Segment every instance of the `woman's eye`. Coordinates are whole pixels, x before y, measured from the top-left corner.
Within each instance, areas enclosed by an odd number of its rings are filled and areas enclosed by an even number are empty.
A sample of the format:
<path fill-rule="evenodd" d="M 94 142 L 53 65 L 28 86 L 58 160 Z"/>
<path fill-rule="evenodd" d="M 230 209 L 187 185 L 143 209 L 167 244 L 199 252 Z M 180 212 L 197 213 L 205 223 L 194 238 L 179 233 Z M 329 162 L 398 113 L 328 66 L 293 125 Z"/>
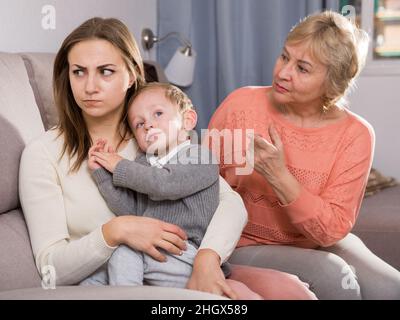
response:
<path fill-rule="evenodd" d="M 135 127 L 136 127 L 136 129 L 142 128 L 143 126 L 143 122 L 139 123 L 137 123 Z"/>
<path fill-rule="evenodd" d="M 159 111 L 157 112 L 155 112 L 156 117 L 160 117 L 163 113 L 164 112 Z"/>
<path fill-rule="evenodd" d="M 281 57 L 283 61 L 287 61 L 288 59 L 288 58 L 285 54 L 281 54 Z"/>
<path fill-rule="evenodd" d="M 77 69 L 72 71 L 74 75 L 79 76 L 83 76 L 84 73 L 83 70 Z"/>
<path fill-rule="evenodd" d="M 109 76 L 113 74 L 114 72 L 114 70 L 108 69 L 102 69 L 102 71 L 101 71 L 104 76 Z"/>
<path fill-rule="evenodd" d="M 302 67 L 303 66 L 298 66 L 299 71 L 302 73 L 308 73 L 308 70 Z"/>

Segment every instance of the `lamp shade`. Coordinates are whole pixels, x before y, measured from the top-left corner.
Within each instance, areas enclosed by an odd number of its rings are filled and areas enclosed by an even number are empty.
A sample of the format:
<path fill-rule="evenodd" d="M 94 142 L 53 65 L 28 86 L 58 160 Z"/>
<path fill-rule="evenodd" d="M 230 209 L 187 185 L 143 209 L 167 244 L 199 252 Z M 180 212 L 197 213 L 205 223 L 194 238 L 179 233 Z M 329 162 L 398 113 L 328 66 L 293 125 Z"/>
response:
<path fill-rule="evenodd" d="M 165 69 L 165 74 L 169 82 L 176 85 L 181 87 L 185 87 L 189 86 L 193 83 L 195 63 L 196 59 L 196 52 L 191 48 L 189 55 L 187 48 L 183 47 L 179 47 L 168 64 Z"/>

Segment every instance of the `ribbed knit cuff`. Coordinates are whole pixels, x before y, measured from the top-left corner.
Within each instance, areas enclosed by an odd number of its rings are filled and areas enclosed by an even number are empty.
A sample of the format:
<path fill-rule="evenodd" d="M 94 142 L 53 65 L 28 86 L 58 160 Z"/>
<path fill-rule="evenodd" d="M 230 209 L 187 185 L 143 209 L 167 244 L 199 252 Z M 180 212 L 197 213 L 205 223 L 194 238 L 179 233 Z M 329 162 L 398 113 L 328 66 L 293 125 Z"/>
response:
<path fill-rule="evenodd" d="M 96 229 L 95 229 L 91 235 L 91 244 L 93 247 L 94 252 L 95 252 L 100 256 L 107 258 L 111 256 L 112 252 L 119 246 L 112 247 L 107 244 L 104 238 L 102 230 L 102 226 L 101 226 Z"/>
<path fill-rule="evenodd" d="M 125 186 L 127 177 L 127 169 L 131 162 L 132 161 L 126 160 L 128 159 L 124 159 L 120 161 L 119 162 L 115 168 L 113 174 L 113 181 L 115 186 L 121 186 L 121 187 Z"/>
<path fill-rule="evenodd" d="M 281 205 L 282 208 L 284 208 L 290 219 L 293 224 L 298 224 L 302 223 L 307 220 L 314 218 L 318 212 L 318 208 L 320 207 L 320 201 L 321 201 L 319 197 L 312 194 L 307 190 L 303 186 L 299 195 L 295 200 L 290 203 L 286 205 Z"/>
<path fill-rule="evenodd" d="M 99 184 L 105 181 L 110 179 L 110 177 L 111 173 L 107 171 L 107 170 L 103 168 L 99 168 L 92 172 L 92 175 L 96 182 Z"/>

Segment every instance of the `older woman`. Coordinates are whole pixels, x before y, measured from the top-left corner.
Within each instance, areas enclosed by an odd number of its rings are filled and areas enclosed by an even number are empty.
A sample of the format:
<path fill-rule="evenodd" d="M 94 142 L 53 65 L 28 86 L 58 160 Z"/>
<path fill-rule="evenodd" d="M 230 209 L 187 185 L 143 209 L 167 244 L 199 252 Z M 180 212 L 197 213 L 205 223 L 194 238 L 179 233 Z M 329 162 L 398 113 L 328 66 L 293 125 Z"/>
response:
<path fill-rule="evenodd" d="M 240 129 L 253 129 L 255 134 L 247 143 L 229 143 L 225 140 L 216 151 L 221 160 L 220 173 L 236 191 L 241 194 L 249 214 L 249 220 L 231 262 L 247 261 L 249 265 L 272 268 L 295 274 L 310 284 L 312 289 L 320 299 L 391 299 L 400 298 L 400 273 L 371 253 L 358 238 L 349 233 L 354 225 L 360 207 L 373 157 L 374 143 L 374 133 L 372 127 L 363 119 L 346 108 L 343 98 L 362 68 L 368 45 L 367 34 L 341 15 L 333 12 L 324 12 L 309 17 L 299 23 L 289 34 L 273 71 L 273 82 L 271 87 L 247 87 L 239 89 L 230 94 L 216 111 L 209 125 L 209 129 L 227 130 L 231 132 Z M 254 160 L 254 171 L 247 175 L 238 175 L 237 170 L 240 165 L 229 153 L 229 149 L 235 155 L 247 152 L 247 158 Z M 236 273 L 234 268 L 232 278 L 243 279 L 243 273 Z"/>

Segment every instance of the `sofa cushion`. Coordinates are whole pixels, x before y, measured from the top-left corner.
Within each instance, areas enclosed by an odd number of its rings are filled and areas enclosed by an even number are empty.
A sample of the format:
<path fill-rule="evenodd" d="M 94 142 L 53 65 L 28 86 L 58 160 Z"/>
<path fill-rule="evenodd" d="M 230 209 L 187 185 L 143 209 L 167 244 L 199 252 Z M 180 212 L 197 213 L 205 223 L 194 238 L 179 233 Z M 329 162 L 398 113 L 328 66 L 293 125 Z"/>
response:
<path fill-rule="evenodd" d="M 27 143 L 44 132 L 44 127 L 34 97 L 23 60 L 18 54 L 0 53 L 0 114 L 14 125 L 18 130 L 24 142 Z"/>
<path fill-rule="evenodd" d="M 55 106 L 52 85 L 53 68 L 55 56 L 55 53 L 22 53 L 20 54 L 24 61 L 28 75 L 30 84 L 32 88 L 42 119 L 45 129 L 47 130 L 57 124 L 58 120 L 58 114 Z"/>
<path fill-rule="evenodd" d="M 28 233 L 23 216 L 20 210 L 14 210 L 0 216 L 0 250 L 1 254 L 0 265 L 0 291 L 13 289 L 39 287 L 41 282 L 39 274 L 35 265 L 29 238 Z"/>
<path fill-rule="evenodd" d="M 381 258 L 399 270 L 400 270 L 400 256 L 399 252 L 400 234 L 400 186 L 395 186 L 381 191 L 374 195 L 364 199 L 356 223 L 352 232 L 361 238 L 366 245 L 370 249 Z"/>
<path fill-rule="evenodd" d="M 2 183 L 0 190 L 0 214 L 15 209 L 19 206 L 18 187 L 18 177 L 20 158 L 25 145 L 18 131 L 10 122 L 0 115 L 0 175 Z"/>

